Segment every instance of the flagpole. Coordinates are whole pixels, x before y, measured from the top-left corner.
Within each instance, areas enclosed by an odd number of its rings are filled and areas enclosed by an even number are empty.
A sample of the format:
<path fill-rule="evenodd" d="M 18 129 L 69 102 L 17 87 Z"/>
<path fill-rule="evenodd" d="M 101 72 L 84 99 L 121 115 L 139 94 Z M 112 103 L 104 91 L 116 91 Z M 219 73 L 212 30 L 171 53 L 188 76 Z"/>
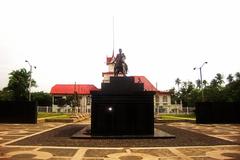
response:
<path fill-rule="evenodd" d="M 114 27 L 115 29 L 114 22 L 114 15 L 113 17 L 113 23 L 112 21 L 113 25 L 113 31 L 112 29 L 113 33 L 113 55 L 114 57 L 114 53 L 115 43 L 115 38 Z"/>

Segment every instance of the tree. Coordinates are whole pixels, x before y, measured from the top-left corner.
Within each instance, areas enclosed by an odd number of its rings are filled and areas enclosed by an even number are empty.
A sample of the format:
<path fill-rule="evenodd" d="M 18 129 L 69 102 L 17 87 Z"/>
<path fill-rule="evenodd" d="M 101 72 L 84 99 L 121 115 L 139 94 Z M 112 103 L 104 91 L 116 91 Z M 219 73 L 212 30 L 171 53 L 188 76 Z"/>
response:
<path fill-rule="evenodd" d="M 202 82 L 204 86 L 204 89 L 207 85 L 209 83 L 205 80 L 202 80 L 204 81 Z"/>
<path fill-rule="evenodd" d="M 226 101 L 232 102 L 236 102 L 236 101 L 240 102 L 240 95 L 239 97 L 240 93 L 240 73 L 238 72 L 235 74 L 236 80 L 234 80 L 230 83 L 225 86 L 224 91 L 224 92 L 226 96 Z"/>
<path fill-rule="evenodd" d="M 240 80 L 240 72 L 238 72 L 235 74 L 236 80 Z"/>
<path fill-rule="evenodd" d="M 5 89 L 4 87 L 2 91 L 0 91 L 0 100 L 3 101 L 10 101 L 14 99 L 12 99 L 13 95 L 12 97 L 12 92 L 7 90 L 6 91 L 6 86 Z"/>
<path fill-rule="evenodd" d="M 218 84 L 219 85 L 221 86 L 224 82 L 223 78 L 224 78 L 222 74 L 218 73 L 217 73 L 215 77 L 216 81 Z"/>
<path fill-rule="evenodd" d="M 228 82 L 228 83 L 232 83 L 234 79 L 235 78 L 231 75 L 233 74 L 229 74 L 227 78 Z"/>
<path fill-rule="evenodd" d="M 23 68 L 21 69 L 12 71 L 9 75 L 10 75 L 8 85 L 5 89 L 5 91 L 11 93 L 11 98 L 9 99 L 16 100 L 27 100 L 28 94 L 28 90 L 30 79 L 30 72 L 27 72 L 25 68 Z M 32 79 L 32 83 L 31 83 L 33 87 L 36 87 L 36 81 Z"/>
<path fill-rule="evenodd" d="M 179 86 L 181 83 L 181 81 L 178 77 L 175 81 L 175 83 L 178 87 L 178 92 L 179 90 Z"/>
<path fill-rule="evenodd" d="M 192 94 L 195 89 L 195 87 L 193 83 L 189 81 L 187 82 L 185 82 L 184 80 L 183 85 L 180 89 L 180 97 L 182 101 L 184 107 L 188 107 L 186 106 L 190 107 L 194 106 L 194 99 L 192 98 Z M 196 93 L 198 92 L 194 92 L 194 94 Z"/>
<path fill-rule="evenodd" d="M 198 80 L 196 80 L 197 87 L 200 88 L 201 88 L 201 82 L 199 78 Z"/>
<path fill-rule="evenodd" d="M 169 90 L 171 97 L 171 103 L 174 104 L 176 103 L 179 104 L 181 100 L 180 97 L 180 92 L 176 92 L 176 90 L 174 87 Z"/>
<path fill-rule="evenodd" d="M 52 98 L 50 94 L 49 93 L 45 93 L 41 91 L 42 92 L 36 92 L 32 93 L 32 100 L 38 102 L 36 103 L 40 106 L 51 106 L 52 102 Z"/>

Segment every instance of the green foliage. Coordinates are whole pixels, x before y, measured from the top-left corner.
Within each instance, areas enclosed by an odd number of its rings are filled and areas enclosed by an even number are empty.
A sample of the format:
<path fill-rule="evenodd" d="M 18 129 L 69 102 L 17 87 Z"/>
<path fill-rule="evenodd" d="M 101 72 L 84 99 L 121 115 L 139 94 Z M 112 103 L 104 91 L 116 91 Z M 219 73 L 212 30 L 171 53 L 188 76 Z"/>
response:
<path fill-rule="evenodd" d="M 30 72 L 27 72 L 26 69 L 22 68 L 22 69 L 11 71 L 13 72 L 9 73 L 10 77 L 9 78 L 8 86 L 3 89 L 0 94 L 0 99 L 3 100 L 15 100 L 20 101 L 29 99 L 28 98 L 28 90 L 30 79 Z M 32 86 L 35 87 L 36 85 L 36 81 L 34 80 L 32 80 Z"/>
<path fill-rule="evenodd" d="M 227 84 L 225 88 L 224 87 L 224 92 L 226 95 L 226 101 L 232 102 L 237 101 L 239 101 L 240 103 L 240 78 L 238 79 L 237 77 L 236 80 L 231 82 L 232 83 Z"/>
<path fill-rule="evenodd" d="M 38 118 L 52 118 L 50 117 L 54 118 L 58 118 L 56 117 L 63 118 L 70 118 L 71 115 L 70 114 L 60 113 L 50 113 L 42 112 L 38 112 Z"/>
<path fill-rule="evenodd" d="M 10 91 L 6 90 L 6 88 L 5 88 L 1 91 L 0 92 L 0 100 L 3 101 L 10 101 L 14 99 L 12 99 L 13 97 L 13 93 Z"/>
<path fill-rule="evenodd" d="M 240 72 L 237 72 L 233 78 L 232 74 L 228 74 L 227 80 L 228 84 L 224 85 L 224 77 L 222 74 L 218 73 L 216 75 L 211 81 L 208 85 L 207 80 L 203 80 L 203 86 L 204 100 L 210 102 L 233 102 L 240 101 Z M 183 81 L 180 89 L 176 92 L 174 88 L 170 90 L 172 94 L 173 102 L 177 101 L 178 102 L 182 101 L 184 107 L 189 106 L 187 107 L 191 107 L 194 106 L 196 102 L 200 102 L 202 99 L 202 91 L 200 87 L 199 80 L 196 81 L 196 86 L 191 82 L 187 82 Z M 179 86 L 176 82 L 175 80 L 175 84 Z"/>
<path fill-rule="evenodd" d="M 229 74 L 227 78 L 228 82 L 228 83 L 232 83 L 234 79 L 235 78 L 231 75 L 233 74 Z"/>
<path fill-rule="evenodd" d="M 196 118 L 195 114 L 161 114 L 159 118 L 162 120 L 195 120 Z"/>
<path fill-rule="evenodd" d="M 178 87 L 178 91 L 179 90 L 179 86 L 181 83 L 181 81 L 178 77 L 175 81 L 175 83 Z"/>
<path fill-rule="evenodd" d="M 177 97 L 180 97 L 176 94 L 179 93 L 175 91 L 175 88 L 173 88 L 169 90 L 171 97 L 171 104 L 179 103 L 179 98 Z"/>
<path fill-rule="evenodd" d="M 37 102 L 39 106 L 51 106 L 52 102 L 52 98 L 50 94 L 49 93 L 39 92 L 36 92 L 32 93 L 32 101 L 36 101 Z"/>

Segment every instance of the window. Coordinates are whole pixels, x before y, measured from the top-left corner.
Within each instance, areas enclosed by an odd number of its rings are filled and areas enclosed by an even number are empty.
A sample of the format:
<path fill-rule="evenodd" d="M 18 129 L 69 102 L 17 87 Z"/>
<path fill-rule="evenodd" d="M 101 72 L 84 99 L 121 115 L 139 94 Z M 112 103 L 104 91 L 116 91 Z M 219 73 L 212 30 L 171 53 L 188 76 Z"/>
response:
<path fill-rule="evenodd" d="M 163 103 L 167 103 L 168 101 L 167 100 L 167 96 L 163 96 Z"/>
<path fill-rule="evenodd" d="M 87 96 L 87 105 L 90 105 L 91 103 L 91 97 L 89 96 Z"/>
<path fill-rule="evenodd" d="M 157 95 L 155 95 L 155 101 L 158 102 L 159 102 L 159 96 Z"/>

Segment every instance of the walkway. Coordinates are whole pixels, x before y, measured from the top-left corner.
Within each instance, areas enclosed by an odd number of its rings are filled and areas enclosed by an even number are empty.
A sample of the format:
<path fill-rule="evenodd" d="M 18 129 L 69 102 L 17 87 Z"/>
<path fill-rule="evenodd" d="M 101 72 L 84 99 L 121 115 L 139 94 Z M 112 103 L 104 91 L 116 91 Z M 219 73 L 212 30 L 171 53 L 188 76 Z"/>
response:
<path fill-rule="evenodd" d="M 67 147 L 45 146 L 26 146 L 10 145 L 11 143 L 30 136 L 42 133 L 43 132 L 70 124 L 58 123 L 40 123 L 35 125 L 31 124 L 0 124 L 0 160 L 26 160 L 33 159 L 64 160 L 120 160 L 189 160 L 205 160 L 228 159 L 240 159 L 240 145 L 210 146 L 172 147 L 158 147 L 136 148 L 111 148 Z M 169 123 L 168 125 L 201 133 L 231 141 L 236 142 L 240 144 L 240 125 L 203 125 L 177 122 L 175 123 Z M 80 122 L 85 124 L 86 122 Z"/>

